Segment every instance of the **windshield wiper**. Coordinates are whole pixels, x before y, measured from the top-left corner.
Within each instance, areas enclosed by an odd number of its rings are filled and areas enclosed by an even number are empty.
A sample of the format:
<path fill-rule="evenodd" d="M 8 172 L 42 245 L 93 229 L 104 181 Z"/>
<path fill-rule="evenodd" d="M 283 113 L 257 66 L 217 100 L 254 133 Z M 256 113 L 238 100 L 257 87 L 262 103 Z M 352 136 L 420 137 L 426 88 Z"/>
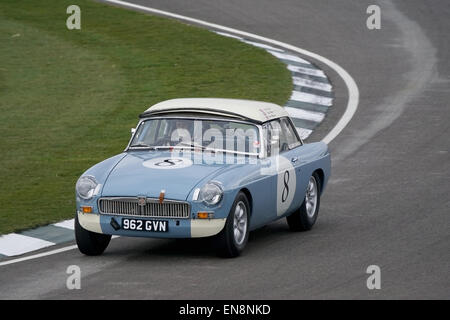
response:
<path fill-rule="evenodd" d="M 173 146 L 151 146 L 147 144 L 143 143 L 137 143 L 129 146 L 131 147 L 129 148 L 137 148 L 153 150 L 168 149 L 173 148 Z"/>
<path fill-rule="evenodd" d="M 187 146 L 193 148 L 199 148 L 203 150 L 207 148 L 201 145 L 196 143 L 192 143 L 180 142 L 179 145 Z"/>
<path fill-rule="evenodd" d="M 181 149 L 186 148 L 183 146 L 185 146 L 192 149 L 199 149 L 203 151 L 210 151 L 214 153 L 216 152 L 216 150 L 200 145 L 196 143 L 188 143 L 182 142 L 175 146 L 151 146 L 147 144 L 141 142 L 129 146 L 132 148 L 147 149 L 151 150 L 170 149 Z"/>
<path fill-rule="evenodd" d="M 141 143 L 137 143 L 129 146 L 131 147 L 135 147 L 148 148 L 155 148 L 147 144 L 140 142 Z"/>
<path fill-rule="evenodd" d="M 215 150 L 201 145 L 196 143 L 190 143 L 180 142 L 179 145 L 181 145 L 189 147 L 194 149 L 197 148 L 201 149 L 203 151 L 208 150 L 206 151 L 210 151 L 214 153 L 215 153 Z"/>

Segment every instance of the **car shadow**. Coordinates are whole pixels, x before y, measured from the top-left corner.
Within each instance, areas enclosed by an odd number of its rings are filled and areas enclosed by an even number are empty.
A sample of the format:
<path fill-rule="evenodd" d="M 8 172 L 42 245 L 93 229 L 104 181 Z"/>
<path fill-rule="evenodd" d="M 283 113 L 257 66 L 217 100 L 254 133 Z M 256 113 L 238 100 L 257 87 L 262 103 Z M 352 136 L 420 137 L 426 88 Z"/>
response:
<path fill-rule="evenodd" d="M 167 239 L 150 239 L 140 240 L 140 243 L 135 243 L 135 249 L 132 243 L 128 244 L 126 250 L 123 248 L 108 253 L 116 255 L 125 251 L 129 254 L 132 251 L 139 252 L 139 258 L 149 258 L 154 259 L 155 257 L 162 258 L 204 258 L 222 257 L 217 252 L 217 246 L 213 236 L 208 238 Z M 267 244 L 272 244 L 281 241 L 285 241 L 291 237 L 297 237 L 299 234 L 290 231 L 285 221 L 277 221 L 252 231 L 249 236 L 249 241 L 243 255 L 250 249 L 254 252 L 259 252 L 259 249 L 267 248 Z"/>

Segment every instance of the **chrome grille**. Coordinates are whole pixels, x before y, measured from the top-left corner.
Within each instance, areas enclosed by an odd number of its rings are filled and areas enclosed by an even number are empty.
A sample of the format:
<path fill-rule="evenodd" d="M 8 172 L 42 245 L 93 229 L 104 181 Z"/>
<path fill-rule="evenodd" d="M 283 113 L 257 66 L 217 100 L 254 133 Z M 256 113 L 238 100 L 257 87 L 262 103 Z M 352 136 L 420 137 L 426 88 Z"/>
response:
<path fill-rule="evenodd" d="M 180 201 L 166 200 L 162 203 L 159 203 L 159 199 L 146 198 L 146 202 L 143 206 L 138 204 L 138 198 L 132 197 L 128 197 L 122 198 L 103 198 L 99 199 L 99 210 L 101 214 L 136 216 L 166 218 L 190 218 L 190 208 L 189 203 Z"/>

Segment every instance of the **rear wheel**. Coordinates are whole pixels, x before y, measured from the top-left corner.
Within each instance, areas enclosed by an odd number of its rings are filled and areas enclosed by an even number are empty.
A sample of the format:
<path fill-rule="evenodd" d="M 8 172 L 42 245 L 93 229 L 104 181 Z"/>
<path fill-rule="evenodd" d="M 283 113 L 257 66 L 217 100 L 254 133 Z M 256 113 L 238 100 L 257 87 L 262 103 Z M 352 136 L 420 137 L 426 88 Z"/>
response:
<path fill-rule="evenodd" d="M 304 200 L 300 208 L 291 215 L 287 217 L 287 221 L 289 226 L 292 231 L 305 231 L 310 230 L 313 226 L 317 218 L 319 212 L 320 202 L 320 179 L 317 173 L 314 173 L 310 178 L 308 184 Z"/>
<path fill-rule="evenodd" d="M 250 213 L 249 208 L 250 208 L 248 200 L 244 193 L 240 192 L 236 198 L 226 221 L 224 228 L 216 237 L 216 243 L 218 247 L 220 255 L 226 257 L 234 257 L 239 256 L 247 244 L 249 232 L 249 221 Z"/>
<path fill-rule="evenodd" d="M 81 226 L 78 220 L 78 214 L 76 214 L 75 221 L 75 234 L 76 242 L 80 252 L 86 255 L 93 256 L 102 254 L 107 247 L 111 239 L 111 235 L 106 235 L 92 232 L 85 229 Z"/>

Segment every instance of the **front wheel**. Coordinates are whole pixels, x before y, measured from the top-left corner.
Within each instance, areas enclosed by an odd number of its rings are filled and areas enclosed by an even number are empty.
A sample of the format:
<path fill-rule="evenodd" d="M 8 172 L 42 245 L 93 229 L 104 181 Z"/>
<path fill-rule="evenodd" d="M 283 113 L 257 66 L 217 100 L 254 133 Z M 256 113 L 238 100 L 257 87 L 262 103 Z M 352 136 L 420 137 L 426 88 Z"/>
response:
<path fill-rule="evenodd" d="M 291 215 L 287 217 L 287 221 L 290 229 L 293 231 L 305 231 L 310 230 L 313 226 L 317 218 L 319 212 L 320 202 L 320 179 L 315 172 L 310 178 L 308 184 L 304 200 L 300 208 Z"/>
<path fill-rule="evenodd" d="M 247 244 L 249 234 L 250 208 L 248 200 L 244 193 L 240 192 L 237 196 L 222 231 L 217 235 L 215 240 L 219 250 L 219 254 L 225 257 L 230 257 L 228 258 L 239 256 Z"/>
<path fill-rule="evenodd" d="M 93 256 L 102 254 L 107 247 L 111 239 L 111 235 L 100 234 L 89 231 L 83 228 L 80 224 L 78 220 L 78 214 L 76 214 L 75 221 L 75 236 L 77 245 L 81 253 L 86 255 Z"/>

